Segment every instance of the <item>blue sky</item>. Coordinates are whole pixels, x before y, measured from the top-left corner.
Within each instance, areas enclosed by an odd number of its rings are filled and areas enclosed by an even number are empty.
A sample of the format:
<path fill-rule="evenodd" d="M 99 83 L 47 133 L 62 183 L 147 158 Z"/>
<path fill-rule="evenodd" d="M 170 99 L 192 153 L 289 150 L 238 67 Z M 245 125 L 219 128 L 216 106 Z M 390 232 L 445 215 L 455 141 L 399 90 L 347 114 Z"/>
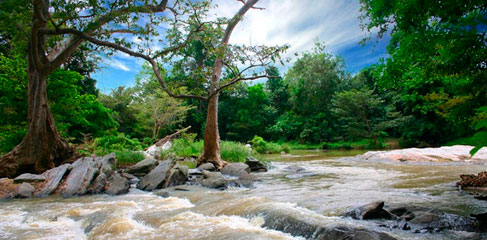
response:
<path fill-rule="evenodd" d="M 291 46 L 287 53 L 288 57 L 293 58 L 295 53 L 301 53 L 312 48 L 316 39 L 325 43 L 328 51 L 335 55 L 339 55 L 343 57 L 350 72 L 355 73 L 365 67 L 377 62 L 379 58 L 386 57 L 386 48 L 389 38 L 382 39 L 377 42 L 375 40 L 369 41 L 364 47 L 358 44 L 367 34 L 360 29 L 359 11 L 360 7 L 358 0 L 260 0 L 257 6 L 266 8 L 263 10 L 251 10 L 237 27 L 232 36 L 230 42 L 236 44 L 255 44 L 278 45 L 287 44 Z M 99 71 L 91 76 L 98 80 L 97 85 L 104 93 L 119 86 L 131 86 L 135 80 L 135 76 L 140 69 L 143 61 L 133 58 L 121 53 L 117 53 L 113 56 L 104 60 Z M 230 17 L 242 6 L 240 2 L 229 0 L 215 0 L 218 7 L 212 10 L 211 15 Z M 283 69 L 292 65 L 292 61 L 287 65 Z"/>

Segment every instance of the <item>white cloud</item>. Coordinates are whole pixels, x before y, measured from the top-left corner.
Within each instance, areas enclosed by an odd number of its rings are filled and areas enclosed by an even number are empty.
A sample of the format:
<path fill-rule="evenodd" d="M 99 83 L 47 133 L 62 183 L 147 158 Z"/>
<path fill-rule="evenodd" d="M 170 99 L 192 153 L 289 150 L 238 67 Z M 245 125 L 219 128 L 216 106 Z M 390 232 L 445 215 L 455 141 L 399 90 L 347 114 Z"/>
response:
<path fill-rule="evenodd" d="M 123 62 L 118 60 L 114 58 L 110 58 L 112 59 L 106 59 L 104 62 L 108 65 L 114 68 L 124 71 L 128 72 L 132 70 L 123 63 Z"/>
<path fill-rule="evenodd" d="M 364 36 L 359 26 L 360 6 L 358 0 L 351 1 L 347 0 L 340 1 L 334 0 L 261 0 L 255 6 L 266 8 L 262 10 L 250 9 L 243 21 L 238 25 L 233 34 L 230 41 L 236 44 L 258 44 L 275 45 L 290 44 L 288 56 L 311 49 L 317 37 L 320 41 L 324 41 L 330 51 L 335 52 L 341 48 L 351 44 L 357 44 Z M 211 13 L 220 16 L 231 17 L 242 5 L 239 1 L 217 0 L 218 8 L 214 9 Z"/>

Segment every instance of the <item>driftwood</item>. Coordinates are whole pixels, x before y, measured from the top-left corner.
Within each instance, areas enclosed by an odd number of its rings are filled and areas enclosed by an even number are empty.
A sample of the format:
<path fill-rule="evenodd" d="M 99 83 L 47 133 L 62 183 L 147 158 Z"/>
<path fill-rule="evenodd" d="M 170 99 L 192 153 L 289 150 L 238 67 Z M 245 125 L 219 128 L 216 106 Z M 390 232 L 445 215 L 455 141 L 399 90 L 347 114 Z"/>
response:
<path fill-rule="evenodd" d="M 159 140 L 154 144 L 159 147 L 160 146 L 164 145 L 166 142 L 170 141 L 175 138 L 182 133 L 186 131 L 192 127 L 190 126 L 187 127 L 183 129 L 181 129 L 176 132 L 166 136 L 163 138 Z M 144 149 L 147 150 L 148 148 Z"/>

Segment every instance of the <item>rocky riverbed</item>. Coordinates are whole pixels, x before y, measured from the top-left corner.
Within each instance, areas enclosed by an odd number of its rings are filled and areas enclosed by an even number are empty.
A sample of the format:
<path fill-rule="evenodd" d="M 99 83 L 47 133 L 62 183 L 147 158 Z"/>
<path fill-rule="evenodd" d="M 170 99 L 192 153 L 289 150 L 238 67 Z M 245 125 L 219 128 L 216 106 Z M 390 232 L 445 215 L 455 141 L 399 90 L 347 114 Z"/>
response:
<path fill-rule="evenodd" d="M 305 151 L 283 156 L 271 155 L 265 156 L 272 164 L 265 164 L 254 159 L 248 159 L 246 163 L 230 164 L 217 173 L 211 164 L 205 164 L 196 169 L 189 169 L 176 158 L 158 160 L 149 156 L 143 161 L 129 168 L 117 170 L 114 155 L 92 158 L 88 157 L 79 159 L 71 164 L 65 164 L 39 175 L 26 174 L 13 179 L 0 179 L 3 198 L 28 198 L 23 200 L 5 200 L 0 206 L 0 239 L 50 238 L 101 239 L 132 239 L 137 236 L 149 239 L 250 239 L 376 239 L 484 239 L 484 234 L 486 202 L 459 191 L 455 184 L 462 173 L 473 174 L 485 169 L 486 159 L 477 159 L 473 161 L 461 161 L 421 162 L 389 160 L 364 160 L 362 155 L 354 157 L 328 157 L 334 152 L 315 152 Z M 61 225 L 70 226 L 60 231 L 52 230 Z"/>

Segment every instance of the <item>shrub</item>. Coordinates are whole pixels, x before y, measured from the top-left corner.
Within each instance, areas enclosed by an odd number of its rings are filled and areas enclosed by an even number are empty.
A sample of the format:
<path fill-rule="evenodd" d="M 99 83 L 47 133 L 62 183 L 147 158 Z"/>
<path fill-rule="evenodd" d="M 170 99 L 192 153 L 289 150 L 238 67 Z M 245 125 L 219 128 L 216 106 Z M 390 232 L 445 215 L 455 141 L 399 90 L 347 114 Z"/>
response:
<path fill-rule="evenodd" d="M 254 136 L 254 137 L 250 142 L 252 146 L 255 151 L 262 154 L 269 153 L 279 153 L 283 151 L 288 153 L 290 150 L 289 146 L 279 145 L 281 144 L 265 141 L 262 137 L 256 136 Z"/>
<path fill-rule="evenodd" d="M 14 148 L 15 146 L 21 142 L 26 133 L 26 129 L 22 127 L 18 126 L 5 125 L 7 126 L 0 127 L 0 155 L 1 155 L 8 152 Z"/>
<path fill-rule="evenodd" d="M 94 153 L 97 155 L 105 155 L 112 152 L 119 151 L 124 151 L 128 150 L 137 151 L 143 150 L 141 143 L 136 138 L 132 139 L 122 133 L 118 133 L 114 135 L 106 135 L 102 137 L 95 139 L 93 143 L 94 147 Z"/>
<path fill-rule="evenodd" d="M 123 164 L 126 163 L 136 163 L 144 159 L 145 158 L 143 154 L 140 152 L 133 151 L 127 150 L 118 150 L 120 151 L 115 151 L 116 158 L 118 159 L 118 162 Z"/>
<path fill-rule="evenodd" d="M 231 162 L 245 162 L 246 158 L 250 156 L 252 156 L 252 151 L 243 144 L 242 143 L 227 141 L 222 141 L 221 144 L 221 155 L 223 160 Z"/>

